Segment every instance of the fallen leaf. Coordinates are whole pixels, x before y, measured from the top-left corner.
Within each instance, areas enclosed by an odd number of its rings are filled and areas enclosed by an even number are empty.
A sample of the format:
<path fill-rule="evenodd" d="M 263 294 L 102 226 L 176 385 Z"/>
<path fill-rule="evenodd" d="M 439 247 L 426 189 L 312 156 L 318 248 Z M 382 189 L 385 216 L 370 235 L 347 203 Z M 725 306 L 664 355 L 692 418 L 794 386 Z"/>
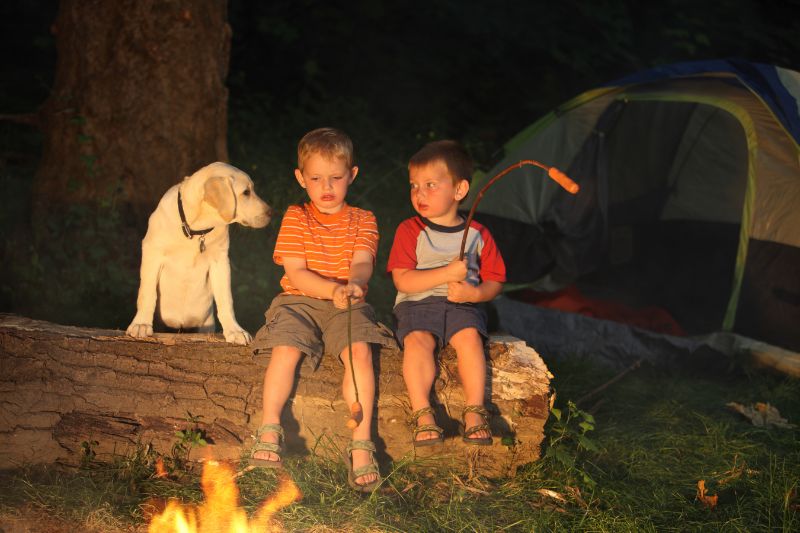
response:
<path fill-rule="evenodd" d="M 159 478 L 167 478 L 168 474 L 164 466 L 163 459 L 162 457 L 158 457 L 155 464 L 155 473 L 154 477 Z"/>
<path fill-rule="evenodd" d="M 420 484 L 417 482 L 409 482 L 404 489 L 402 489 L 401 493 L 406 493 L 413 489 L 416 486 Z"/>
<path fill-rule="evenodd" d="M 718 496 L 716 495 L 710 496 L 706 495 L 707 490 L 706 489 L 704 480 L 699 480 L 697 484 L 697 494 L 696 498 L 703 504 L 703 506 L 709 509 L 713 509 L 716 507 L 718 500 Z"/>
<path fill-rule="evenodd" d="M 536 492 L 543 495 L 556 500 L 563 503 L 567 503 L 566 499 L 560 494 L 554 491 L 547 489 L 541 488 L 543 489 L 537 489 Z"/>
<path fill-rule="evenodd" d="M 788 422 L 788 420 L 782 417 L 777 409 L 768 403 L 758 402 L 753 405 L 746 406 L 735 402 L 730 402 L 725 405 L 732 410 L 741 414 L 750 420 L 752 424 L 759 427 L 763 427 L 771 425 L 782 428 L 793 428 L 797 426 Z"/>

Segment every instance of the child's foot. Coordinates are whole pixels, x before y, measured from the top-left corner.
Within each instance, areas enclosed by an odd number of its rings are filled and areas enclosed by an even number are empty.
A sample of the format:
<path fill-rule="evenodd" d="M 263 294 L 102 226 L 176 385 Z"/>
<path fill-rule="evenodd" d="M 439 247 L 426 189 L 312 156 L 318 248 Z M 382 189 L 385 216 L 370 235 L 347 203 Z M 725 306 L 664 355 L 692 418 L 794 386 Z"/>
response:
<path fill-rule="evenodd" d="M 355 471 L 359 468 L 372 463 L 371 455 L 369 451 L 365 450 L 355 449 L 352 453 L 353 470 Z M 360 486 L 366 486 L 378 480 L 378 473 L 368 473 L 355 478 L 355 483 Z"/>
<path fill-rule="evenodd" d="M 441 435 L 436 431 L 419 431 L 414 438 L 415 442 L 420 442 L 428 440 L 441 440 Z M 418 417 L 417 422 L 417 427 L 430 426 L 435 425 L 435 419 L 433 414 L 424 414 Z"/>
<path fill-rule="evenodd" d="M 492 435 L 489 423 L 489 413 L 483 405 L 478 405 L 474 404 L 465 406 L 462 412 L 462 421 L 464 425 L 462 441 L 467 444 L 472 445 L 488 446 L 492 444 Z"/>
<path fill-rule="evenodd" d="M 280 425 L 276 424 L 265 424 L 260 427 L 256 433 L 256 442 L 251 452 L 250 464 L 254 466 L 273 468 L 278 468 L 282 467 L 282 462 L 280 454 L 282 452 L 281 441 L 283 437 L 283 431 Z"/>
<path fill-rule="evenodd" d="M 347 447 L 344 458 L 348 469 L 348 484 L 354 489 L 363 493 L 368 493 L 374 491 L 379 485 L 381 481 L 378 465 L 374 457 L 376 450 L 374 443 L 369 440 L 365 440 L 353 439 Z"/>
<path fill-rule="evenodd" d="M 411 421 L 414 425 L 413 436 L 413 443 L 415 447 L 434 445 L 443 442 L 443 430 L 435 424 L 434 411 L 429 405 L 416 411 L 411 414 Z"/>
<path fill-rule="evenodd" d="M 464 421 L 467 428 L 481 425 L 485 423 L 484 419 L 479 413 L 467 412 L 464 417 Z M 482 439 L 491 438 L 491 434 L 487 429 L 482 429 L 465 436 L 466 439 Z"/>
<path fill-rule="evenodd" d="M 261 460 L 279 463 L 281 462 L 281 457 L 275 452 L 263 450 L 258 450 L 253 453 L 253 458 Z M 276 434 L 272 433 L 265 433 L 260 437 L 259 442 L 278 445 L 279 440 Z"/>

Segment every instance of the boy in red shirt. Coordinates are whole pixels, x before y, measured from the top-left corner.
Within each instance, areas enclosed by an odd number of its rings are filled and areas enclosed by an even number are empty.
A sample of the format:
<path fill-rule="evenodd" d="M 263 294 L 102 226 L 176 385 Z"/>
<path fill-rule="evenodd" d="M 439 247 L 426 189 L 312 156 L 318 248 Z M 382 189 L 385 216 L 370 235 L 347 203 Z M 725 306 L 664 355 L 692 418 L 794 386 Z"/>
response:
<path fill-rule="evenodd" d="M 377 221 L 371 212 L 348 205 L 345 201 L 347 191 L 357 175 L 351 139 L 343 132 L 332 128 L 322 128 L 307 133 L 298 144 L 298 166 L 294 175 L 311 200 L 302 206 L 290 206 L 282 220 L 272 260 L 284 267 L 285 273 L 281 280 L 282 293 L 275 297 L 266 313 L 266 324 L 256 334 L 254 346 L 255 352 L 272 352 L 264 379 L 262 425 L 257 432 L 250 463 L 257 466 L 279 467 L 283 433 L 279 417 L 292 389 L 296 367 L 304 355 L 316 366 L 324 353 L 337 355 L 344 365 L 343 393 L 348 406 L 355 401 L 347 344 L 347 299 L 351 301 L 352 358 L 363 416 L 348 447 L 350 483 L 356 490 L 373 491 L 381 480 L 374 457 L 375 447 L 370 439 L 375 386 L 370 344 L 395 345 L 391 333 L 377 323 L 372 309 L 364 300 L 374 265 L 378 239 Z"/>
<path fill-rule="evenodd" d="M 485 407 L 486 365 L 484 347 L 487 330 L 485 313 L 473 304 L 491 300 L 500 293 L 505 277 L 505 266 L 493 238 L 485 227 L 472 220 L 468 233 L 464 261 L 458 258 L 466 220 L 457 212 L 460 201 L 468 195 L 473 162 L 462 146 L 455 142 L 446 140 L 429 143 L 413 156 L 409 163 L 411 202 L 418 215 L 404 221 L 398 226 L 387 266 L 398 292 L 394 309 L 397 320 L 397 338 L 404 350 L 403 373 L 413 411 L 412 418 L 416 425 L 413 438 L 414 446 L 425 446 L 443 442 L 443 429 L 436 424 L 430 404 L 430 395 L 436 374 L 435 351 L 448 343 L 455 348 L 460 379 L 464 389 L 465 406 L 461 416 L 464 426 L 463 441 L 468 444 L 489 446 L 492 442 L 488 413 Z"/>

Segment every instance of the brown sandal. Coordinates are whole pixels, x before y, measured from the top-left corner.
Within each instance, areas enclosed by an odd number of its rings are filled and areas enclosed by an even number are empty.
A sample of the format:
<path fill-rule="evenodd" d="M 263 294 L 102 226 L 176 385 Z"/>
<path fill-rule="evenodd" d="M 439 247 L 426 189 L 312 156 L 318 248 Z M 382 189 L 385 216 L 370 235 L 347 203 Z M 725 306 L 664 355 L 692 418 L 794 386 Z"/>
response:
<path fill-rule="evenodd" d="M 490 415 L 483 405 L 469 405 L 464 407 L 462 414 L 462 423 L 464 428 L 462 436 L 463 442 L 470 445 L 474 445 L 487 446 L 492 444 L 492 433 L 488 422 Z M 468 413 L 475 413 L 479 415 L 483 418 L 483 423 L 466 428 L 465 415 Z M 470 436 L 483 430 L 489 432 L 489 437 L 477 438 L 471 438 Z"/>
<path fill-rule="evenodd" d="M 275 468 L 279 469 L 283 468 L 281 456 L 283 449 L 280 444 L 284 438 L 284 433 L 282 427 L 278 424 L 273 424 L 267 423 L 258 428 L 255 436 L 256 442 L 251 448 L 249 460 L 249 465 L 264 468 Z M 265 433 L 274 433 L 278 435 L 278 443 L 262 442 L 261 435 Z M 270 452 L 277 456 L 279 460 L 274 460 L 260 459 L 255 457 L 256 452 Z"/>
<path fill-rule="evenodd" d="M 370 493 L 375 491 L 382 482 L 377 461 L 374 456 L 376 448 L 373 442 L 369 440 L 354 440 L 347 446 L 344 458 L 348 471 L 348 483 L 350 487 L 361 493 Z M 358 468 L 353 469 L 353 463 L 352 452 L 355 450 L 364 450 L 370 453 L 370 462 L 363 466 Z M 376 479 L 370 482 L 362 484 L 355 481 L 360 477 L 372 473 L 377 475 Z"/>
<path fill-rule="evenodd" d="M 429 406 L 416 411 L 411 414 L 410 420 L 415 426 L 413 432 L 412 443 L 414 447 L 421 447 L 430 446 L 442 443 L 444 431 L 441 427 L 435 424 L 428 424 L 418 425 L 418 421 L 420 417 L 429 414 L 434 416 L 434 410 Z M 417 439 L 418 434 L 425 432 L 433 432 L 437 433 L 437 436 L 433 438 L 423 439 Z"/>

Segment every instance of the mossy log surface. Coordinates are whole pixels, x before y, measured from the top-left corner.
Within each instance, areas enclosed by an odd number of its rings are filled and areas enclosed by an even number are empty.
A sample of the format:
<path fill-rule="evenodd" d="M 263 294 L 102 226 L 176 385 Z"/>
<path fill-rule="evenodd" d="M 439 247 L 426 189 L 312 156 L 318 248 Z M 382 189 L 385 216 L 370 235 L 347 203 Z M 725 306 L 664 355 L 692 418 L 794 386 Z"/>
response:
<path fill-rule="evenodd" d="M 177 439 L 176 431 L 192 428 L 188 414 L 199 417 L 198 427 L 213 444 L 192 450 L 194 458 L 210 454 L 219 459 L 238 459 L 249 451 L 260 417 L 263 375 L 268 359 L 252 356 L 250 348 L 227 344 L 220 335 L 192 334 L 157 334 L 152 339 L 138 340 L 126 336 L 122 331 L 71 327 L 0 313 L 0 469 L 28 463 L 78 462 L 88 442 L 99 457 L 128 453 L 139 444 L 152 444 L 159 452 L 168 453 Z M 513 475 L 519 465 L 538 459 L 551 398 L 550 373 L 537 353 L 518 338 L 493 335 L 488 344 L 487 406 L 492 413 L 493 445 L 487 447 L 465 446 L 458 434 L 458 422 L 464 403 L 452 349 L 442 351 L 435 387 L 437 422 L 447 430 L 445 444 L 417 450 L 489 475 Z M 315 372 L 301 366 L 293 395 L 282 414 L 288 453 L 337 453 L 346 446 L 348 409 L 341 395 L 342 364 L 327 356 Z M 411 442 L 410 412 L 401 372 L 402 355 L 394 349 L 375 350 L 374 358 L 378 380 L 374 436 L 382 461 L 397 460 L 415 452 Z"/>

